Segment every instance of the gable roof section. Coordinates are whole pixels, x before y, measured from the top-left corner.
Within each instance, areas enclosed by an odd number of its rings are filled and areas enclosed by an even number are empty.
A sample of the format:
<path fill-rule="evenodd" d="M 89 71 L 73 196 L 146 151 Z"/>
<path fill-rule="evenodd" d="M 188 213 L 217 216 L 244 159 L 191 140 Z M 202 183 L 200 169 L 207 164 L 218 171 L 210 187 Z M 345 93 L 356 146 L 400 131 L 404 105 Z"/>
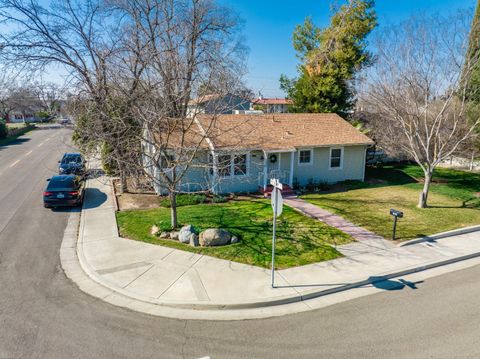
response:
<path fill-rule="evenodd" d="M 293 101 L 289 99 L 283 98 L 256 98 L 258 99 L 254 99 L 251 101 L 253 104 L 264 105 L 293 105 Z"/>
<path fill-rule="evenodd" d="M 212 116 L 202 115 L 197 116 L 198 123 L 207 134 L 214 148 L 230 150 L 243 149 L 260 149 L 268 151 L 283 150 L 292 150 L 303 147 L 319 147 L 353 145 L 370 145 L 374 142 L 359 131 L 349 123 L 336 114 L 265 114 L 263 115 L 221 115 L 212 120 Z"/>

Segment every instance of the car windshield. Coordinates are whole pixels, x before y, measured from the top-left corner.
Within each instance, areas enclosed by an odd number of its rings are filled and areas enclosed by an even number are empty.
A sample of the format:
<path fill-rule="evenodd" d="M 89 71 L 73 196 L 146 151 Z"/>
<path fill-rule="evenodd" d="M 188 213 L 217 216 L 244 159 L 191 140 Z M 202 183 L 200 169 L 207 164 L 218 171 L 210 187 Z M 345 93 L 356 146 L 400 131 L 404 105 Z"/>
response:
<path fill-rule="evenodd" d="M 81 163 L 81 159 L 80 155 L 65 155 L 62 161 L 63 164 L 74 164 Z"/>
<path fill-rule="evenodd" d="M 55 176 L 51 178 L 47 187 L 47 190 L 62 189 L 74 189 L 75 187 L 75 177 L 73 176 Z"/>

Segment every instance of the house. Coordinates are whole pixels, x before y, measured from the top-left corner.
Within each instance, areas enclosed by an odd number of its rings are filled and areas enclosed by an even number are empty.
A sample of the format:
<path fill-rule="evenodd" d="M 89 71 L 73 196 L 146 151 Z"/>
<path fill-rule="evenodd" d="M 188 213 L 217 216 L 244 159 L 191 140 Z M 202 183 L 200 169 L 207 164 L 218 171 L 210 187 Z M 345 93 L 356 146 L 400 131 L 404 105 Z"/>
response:
<path fill-rule="evenodd" d="M 195 121 L 196 125 L 185 142 L 193 147 L 200 144 L 195 161 L 182 180 L 180 191 L 187 192 L 210 190 L 215 193 L 269 192 L 269 179 L 277 178 L 289 188 L 296 184 L 303 186 L 312 182 L 321 183 L 333 183 L 346 180 L 364 180 L 365 172 L 366 150 L 374 142 L 336 114 L 265 114 L 263 115 L 221 115 L 214 119 L 210 116 L 200 115 Z M 154 168 L 155 177 L 160 184 L 159 171 L 165 171 L 169 169 Z M 161 185 L 153 185 L 159 194 L 165 192 Z M 173 150 L 171 156 L 175 156 Z"/>
<path fill-rule="evenodd" d="M 250 109 L 250 101 L 243 98 L 237 95 L 231 94 L 222 95 L 218 94 L 208 94 L 189 101 L 187 111 L 188 116 L 192 117 L 198 114 L 212 114 L 216 115 L 221 114 L 232 114 L 236 111 L 246 111 Z"/>
<path fill-rule="evenodd" d="M 11 110 L 6 116 L 6 118 L 7 122 L 16 123 L 24 123 L 41 122 L 42 118 L 38 117 L 33 111 L 23 111 Z"/>
<path fill-rule="evenodd" d="M 251 100 L 251 109 L 257 110 L 261 110 L 266 113 L 288 113 L 289 107 L 293 105 L 293 101 L 289 99 L 283 98 L 266 98 L 260 97 L 255 99 Z"/>

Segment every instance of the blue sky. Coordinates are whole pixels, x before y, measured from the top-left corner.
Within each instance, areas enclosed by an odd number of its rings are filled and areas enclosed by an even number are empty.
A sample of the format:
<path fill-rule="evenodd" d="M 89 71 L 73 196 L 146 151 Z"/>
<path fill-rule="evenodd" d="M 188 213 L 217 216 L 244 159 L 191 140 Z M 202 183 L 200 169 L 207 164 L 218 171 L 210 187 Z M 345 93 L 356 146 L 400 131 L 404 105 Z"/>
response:
<path fill-rule="evenodd" d="M 294 27 L 310 15 L 318 26 L 322 27 L 328 25 L 330 14 L 330 5 L 334 1 L 326 0 L 225 0 L 221 1 L 238 12 L 245 22 L 244 31 L 246 43 L 250 50 L 249 55 L 249 73 L 246 78 L 249 86 L 256 92 L 260 90 L 264 96 L 284 96 L 278 85 L 278 79 L 282 73 L 291 76 L 295 76 L 297 61 L 291 43 L 291 38 Z M 424 13 L 435 13 L 446 14 L 459 9 L 474 8 L 477 0 L 376 0 L 376 7 L 380 26 L 399 22 L 413 14 Z"/>

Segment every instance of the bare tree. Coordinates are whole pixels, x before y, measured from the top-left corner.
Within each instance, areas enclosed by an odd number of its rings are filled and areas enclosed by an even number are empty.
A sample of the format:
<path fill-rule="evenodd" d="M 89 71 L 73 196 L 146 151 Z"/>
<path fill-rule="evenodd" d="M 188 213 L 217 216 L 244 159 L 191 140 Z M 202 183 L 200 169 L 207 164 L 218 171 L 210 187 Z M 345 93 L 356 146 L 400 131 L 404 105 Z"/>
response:
<path fill-rule="evenodd" d="M 468 73 L 473 67 L 472 59 L 465 56 L 467 47 L 470 16 L 464 13 L 459 13 L 445 18 L 441 17 L 415 16 L 401 24 L 385 28 L 376 41 L 377 55 L 377 63 L 368 74 L 363 100 L 384 122 L 385 133 L 421 167 L 424 173 L 424 187 L 419 197 L 418 207 L 426 208 L 433 173 L 437 165 L 459 150 L 461 145 L 475 136 L 474 128 L 480 123 L 479 113 L 473 123 L 468 121 L 467 116 L 466 86 L 461 73 Z"/>
<path fill-rule="evenodd" d="M 110 8 L 101 0 L 87 0 L 83 1 L 67 0 L 52 0 L 47 7 L 35 1 L 20 0 L 0 0 L 0 23 L 10 29 L 0 34 L 2 46 L 1 56 L 5 64 L 13 68 L 21 69 L 25 72 L 40 72 L 52 64 L 63 67 L 69 71 L 71 80 L 77 88 L 77 93 L 84 93 L 96 115 L 89 118 L 89 126 L 99 131 L 109 132 L 110 110 L 108 103 L 109 89 L 107 76 L 109 61 L 117 51 L 122 33 L 119 29 L 122 23 L 121 19 L 115 17 Z M 110 142 L 112 136 L 79 137 L 87 141 L 89 145 L 106 146 L 116 152 L 121 149 Z M 117 165 L 119 173 L 124 173 L 123 164 L 119 161 Z M 121 157 L 119 152 L 116 157 Z"/>
<path fill-rule="evenodd" d="M 211 118 L 200 123 L 198 116 L 201 111 L 191 106 L 193 99 L 202 99 L 208 95 L 202 91 L 206 88 L 214 89 L 217 99 L 226 99 L 245 90 L 242 80 L 244 71 L 245 49 L 239 36 L 239 20 L 233 12 L 211 0 L 157 0 L 146 2 L 138 0 L 116 2 L 119 9 L 129 17 L 124 47 L 129 56 L 122 56 L 116 64 L 125 70 L 116 73 L 122 76 L 112 76 L 112 82 L 118 85 L 120 97 L 128 98 L 132 95 L 123 90 L 121 84 L 134 82 L 138 84 L 134 98 L 128 105 L 130 118 L 143 130 L 137 133 L 137 142 L 143 146 L 131 146 L 128 168 L 134 168 L 152 181 L 158 192 L 168 194 L 171 205 L 171 227 L 177 227 L 176 194 L 184 192 L 199 192 L 212 191 L 214 184 L 208 179 L 210 172 L 219 171 L 218 155 L 210 149 L 216 115 L 230 111 L 236 105 L 228 101 L 218 100 L 209 112 Z M 202 173 L 206 181 L 194 180 L 188 175 L 193 172 Z M 143 160 L 138 162 L 135 147 Z"/>

